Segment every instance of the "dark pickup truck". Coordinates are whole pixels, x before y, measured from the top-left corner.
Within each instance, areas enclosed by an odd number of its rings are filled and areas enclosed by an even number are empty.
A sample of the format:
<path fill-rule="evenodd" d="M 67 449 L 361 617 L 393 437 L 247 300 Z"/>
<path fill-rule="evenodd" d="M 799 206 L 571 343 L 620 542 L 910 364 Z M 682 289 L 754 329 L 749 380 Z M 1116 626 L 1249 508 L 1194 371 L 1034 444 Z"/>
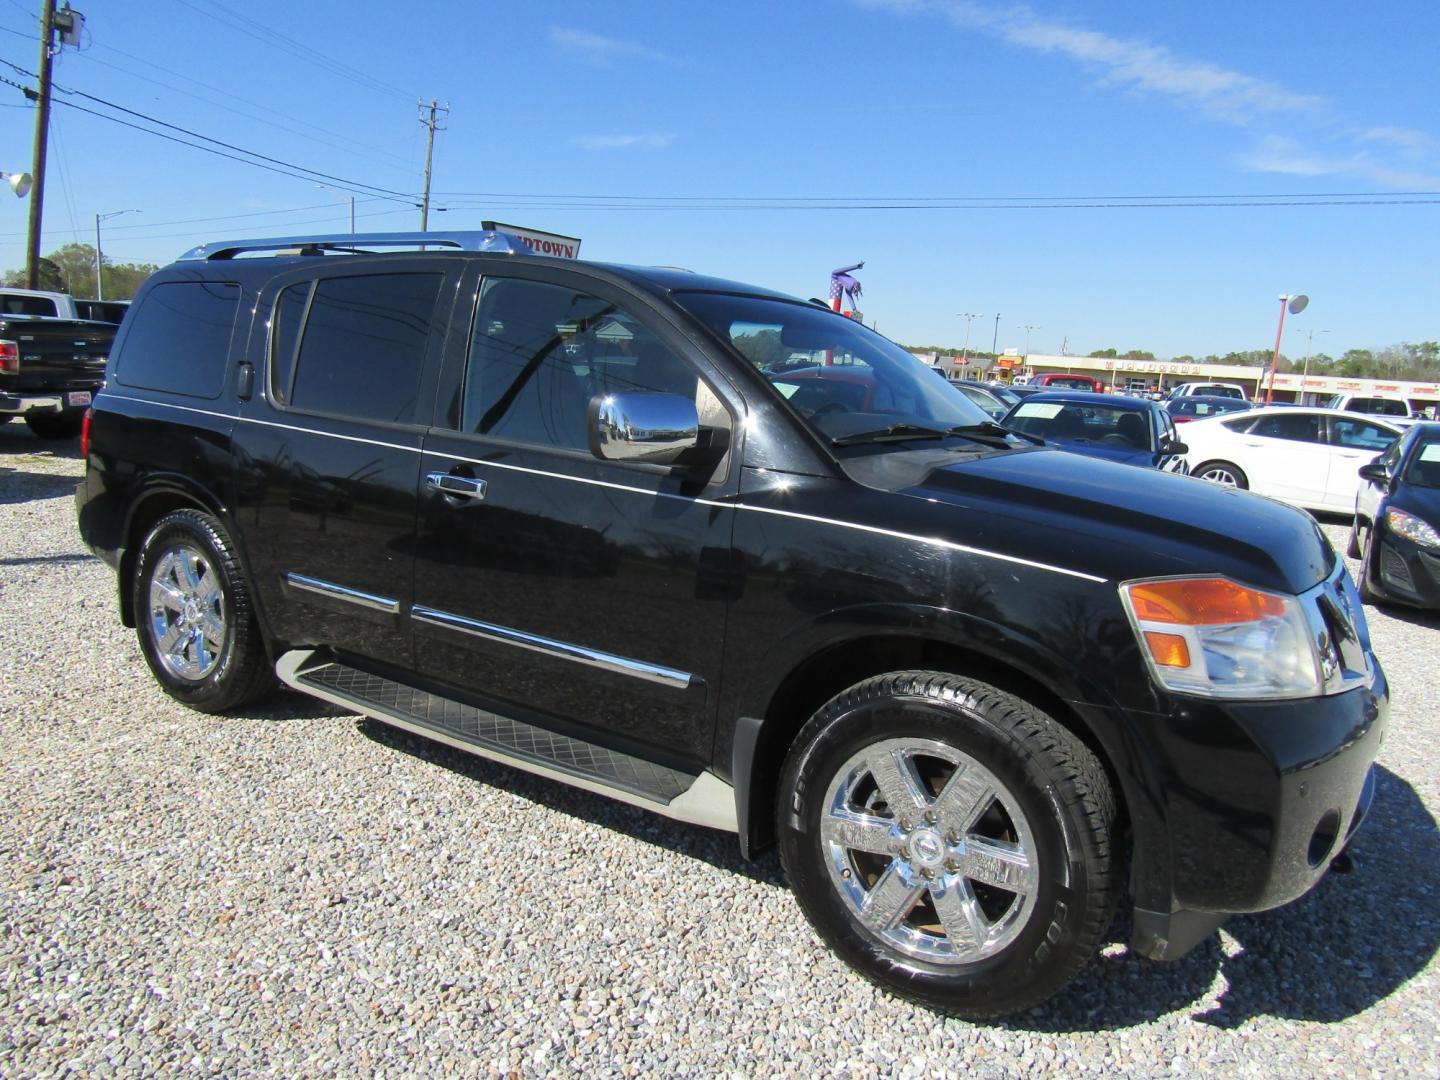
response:
<path fill-rule="evenodd" d="M 5 315 L 0 321 L 0 424 L 19 414 L 38 437 L 54 439 L 73 438 L 80 433 L 83 415 L 104 379 L 106 364 L 116 330 L 114 325 L 102 322 Z"/>

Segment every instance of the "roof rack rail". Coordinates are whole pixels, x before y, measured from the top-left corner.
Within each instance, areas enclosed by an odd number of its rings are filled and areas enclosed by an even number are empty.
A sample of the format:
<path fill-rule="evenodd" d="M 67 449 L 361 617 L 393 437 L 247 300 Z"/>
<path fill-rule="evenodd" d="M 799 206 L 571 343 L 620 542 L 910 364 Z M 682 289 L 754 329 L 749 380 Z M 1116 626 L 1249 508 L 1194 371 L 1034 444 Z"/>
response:
<path fill-rule="evenodd" d="M 286 252 L 320 256 L 329 251 L 353 253 L 374 248 L 442 247 L 470 251 L 480 251 L 530 255 L 530 248 L 516 236 L 499 230 L 477 231 L 372 233 L 296 236 L 223 241 L 201 245 L 186 251 L 177 261 L 208 261 L 232 259 L 239 255 L 254 252 Z"/>

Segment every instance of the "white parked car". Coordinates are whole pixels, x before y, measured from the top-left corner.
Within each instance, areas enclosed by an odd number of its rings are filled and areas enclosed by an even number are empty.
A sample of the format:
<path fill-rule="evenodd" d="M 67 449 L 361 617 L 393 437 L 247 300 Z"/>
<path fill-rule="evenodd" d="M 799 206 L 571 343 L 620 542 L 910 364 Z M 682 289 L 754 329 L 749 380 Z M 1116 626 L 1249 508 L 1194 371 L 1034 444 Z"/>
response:
<path fill-rule="evenodd" d="M 1209 481 L 1253 491 L 1312 509 L 1352 513 L 1359 482 L 1358 469 L 1378 456 L 1402 433 L 1398 426 L 1376 417 L 1321 408 L 1273 407 L 1197 420 L 1186 425 L 1184 433 L 1190 475 Z"/>

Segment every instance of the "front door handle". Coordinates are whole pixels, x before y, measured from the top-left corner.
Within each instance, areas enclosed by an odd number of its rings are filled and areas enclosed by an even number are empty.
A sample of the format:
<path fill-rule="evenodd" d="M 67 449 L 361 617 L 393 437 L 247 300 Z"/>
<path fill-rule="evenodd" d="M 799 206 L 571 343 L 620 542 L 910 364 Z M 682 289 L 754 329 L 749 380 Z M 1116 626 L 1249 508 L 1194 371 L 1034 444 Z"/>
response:
<path fill-rule="evenodd" d="M 426 483 L 430 489 L 455 498 L 480 500 L 484 499 L 487 485 L 485 480 L 453 474 L 431 472 L 426 475 Z"/>

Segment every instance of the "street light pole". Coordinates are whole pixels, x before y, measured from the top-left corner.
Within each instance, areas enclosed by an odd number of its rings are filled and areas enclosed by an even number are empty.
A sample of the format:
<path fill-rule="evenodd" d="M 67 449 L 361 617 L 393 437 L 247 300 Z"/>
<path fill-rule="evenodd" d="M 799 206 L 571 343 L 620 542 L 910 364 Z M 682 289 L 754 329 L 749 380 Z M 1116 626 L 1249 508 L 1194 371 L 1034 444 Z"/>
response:
<path fill-rule="evenodd" d="M 1025 345 L 1025 354 L 1027 365 L 1028 363 L 1029 347 L 1030 331 L 1043 328 L 1037 325 L 1022 325 L 1015 328 L 1022 329 L 1026 332 Z"/>
<path fill-rule="evenodd" d="M 1265 402 L 1268 407 L 1272 402 L 1275 377 L 1278 363 L 1285 316 L 1287 309 L 1293 314 L 1300 314 L 1308 304 L 1308 296 L 1301 294 L 1283 294 L 1278 298 L 1281 306 L 1276 340 L 1269 377 Z"/>
<path fill-rule="evenodd" d="M 100 225 L 102 221 L 128 213 L 143 211 L 132 209 L 103 213 L 96 213 L 95 218 L 96 251 L 95 262 L 96 286 L 96 300 L 103 300 L 103 279 L 102 272 L 103 262 Z"/>
<path fill-rule="evenodd" d="M 962 351 L 962 366 L 968 366 L 968 344 L 970 336 L 972 320 L 976 318 L 985 317 L 980 313 L 957 313 L 958 317 L 963 317 L 966 321 L 966 331 L 965 342 Z"/>
<path fill-rule="evenodd" d="M 1317 331 L 1312 329 L 1307 331 L 1307 345 L 1302 378 L 1302 383 L 1299 393 L 1299 404 L 1306 404 L 1304 399 L 1308 382 L 1308 372 L 1313 351 L 1313 338 Z M 1321 334 L 1332 332 L 1328 329 L 1322 329 L 1317 332 Z"/>
<path fill-rule="evenodd" d="M 998 345 L 998 326 L 1001 316 L 998 312 L 995 317 L 995 326 L 994 335 L 992 339 L 992 361 L 998 357 L 997 349 Z"/>

